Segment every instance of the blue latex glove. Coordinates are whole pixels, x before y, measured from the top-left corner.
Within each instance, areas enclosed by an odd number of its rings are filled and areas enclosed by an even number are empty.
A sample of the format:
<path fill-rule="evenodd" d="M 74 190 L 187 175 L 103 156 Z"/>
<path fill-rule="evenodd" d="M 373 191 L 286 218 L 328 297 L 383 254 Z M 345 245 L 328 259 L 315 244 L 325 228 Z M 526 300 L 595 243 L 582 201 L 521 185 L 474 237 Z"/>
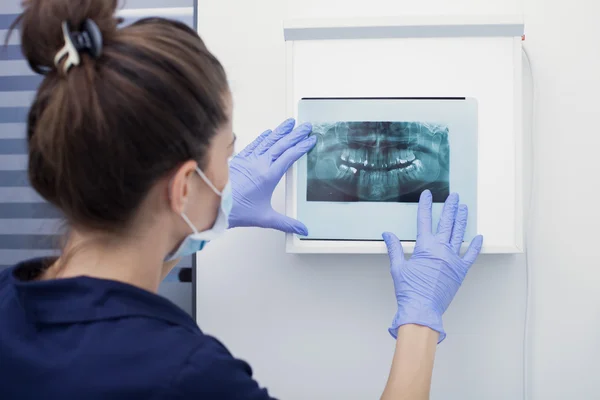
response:
<path fill-rule="evenodd" d="M 293 130 L 295 123 L 295 119 L 288 119 L 273 131 L 269 130 L 262 134 L 242 151 L 234 157 L 230 164 L 230 176 L 233 199 L 233 205 L 229 219 L 229 227 L 258 227 L 276 229 L 284 232 L 308 235 L 307 227 L 300 222 L 276 212 L 271 205 L 271 198 L 275 188 L 288 169 L 301 157 L 314 147 L 317 137 L 308 137 L 313 127 L 309 124 L 303 124 Z"/>
<path fill-rule="evenodd" d="M 401 243 L 394 234 L 387 232 L 382 235 L 388 249 L 391 266 L 391 273 L 394 283 L 398 309 L 389 332 L 396 338 L 398 327 L 407 324 L 414 324 L 426 326 L 440 333 L 439 343 L 446 337 L 442 322 L 442 316 L 453 299 L 471 266 L 475 261 L 482 247 L 483 236 L 474 238 L 462 259 L 459 254 L 467 225 L 468 211 L 466 205 L 459 205 L 459 195 L 451 194 L 445 203 L 436 233 L 432 233 L 432 192 L 426 191 L 421 194 L 418 209 L 418 233 L 414 252 L 409 261 L 405 259 Z"/>

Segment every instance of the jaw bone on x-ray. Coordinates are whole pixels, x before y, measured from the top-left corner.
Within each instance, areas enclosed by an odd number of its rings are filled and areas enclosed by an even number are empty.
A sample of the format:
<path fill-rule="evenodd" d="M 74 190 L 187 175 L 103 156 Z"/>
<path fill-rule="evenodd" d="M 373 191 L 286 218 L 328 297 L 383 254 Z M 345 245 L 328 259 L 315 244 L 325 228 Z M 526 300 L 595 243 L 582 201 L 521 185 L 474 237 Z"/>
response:
<path fill-rule="evenodd" d="M 339 122 L 319 123 L 313 125 L 313 134 L 318 137 L 317 146 L 308 154 L 307 165 L 307 201 L 350 202 L 417 202 L 422 191 L 426 189 L 431 190 L 434 202 L 443 202 L 449 194 L 450 179 L 449 175 L 450 155 L 448 135 L 449 131 L 446 125 L 423 122 L 391 122 L 381 121 Z"/>

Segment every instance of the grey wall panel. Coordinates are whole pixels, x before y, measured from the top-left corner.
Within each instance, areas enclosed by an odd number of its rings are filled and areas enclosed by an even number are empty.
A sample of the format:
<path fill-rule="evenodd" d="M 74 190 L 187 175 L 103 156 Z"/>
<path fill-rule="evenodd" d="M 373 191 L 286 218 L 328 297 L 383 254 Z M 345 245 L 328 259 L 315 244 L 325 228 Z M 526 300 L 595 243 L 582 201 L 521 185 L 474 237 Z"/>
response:
<path fill-rule="evenodd" d="M 34 190 L 28 187 L 0 187 L 0 203 L 40 203 L 44 201 L 42 197 Z"/>
<path fill-rule="evenodd" d="M 2 219 L 2 223 L 0 223 L 0 235 L 12 234 L 27 235 L 54 235 L 63 231 L 64 227 L 63 221 L 59 219 L 10 219 Z"/>
<path fill-rule="evenodd" d="M 180 283 L 176 282 L 172 283 L 166 282 L 159 289 L 159 294 L 167 298 L 174 303 L 181 307 L 184 311 L 193 316 L 193 305 L 190 299 L 192 298 L 192 285 L 189 283 Z"/>
<path fill-rule="evenodd" d="M 152 8 L 181 7 L 192 7 L 194 2 L 190 0 L 120 0 L 119 2 L 118 9 L 129 9 Z M 0 13 L 7 14 L 18 14 L 22 10 L 20 1 L 3 0 L 0 6 Z"/>
<path fill-rule="evenodd" d="M 0 154 L 23 154 L 27 152 L 27 144 L 25 139 L 0 139 Z M 0 108 L 0 118 L 2 118 L 2 113 L 4 109 Z M 25 117 L 29 109 L 25 108 L 24 111 Z"/>
<path fill-rule="evenodd" d="M 37 88 L 44 78 L 34 73 L 24 59 L 19 45 L 20 41 L 19 31 L 15 31 L 12 35 L 8 46 L 3 46 L 9 28 L 21 10 L 20 0 L 1 0 L 0 5 L 0 39 L 2 43 L 0 50 L 0 268 L 5 268 L 25 259 L 58 255 L 60 240 L 65 227 L 60 212 L 41 198 L 29 185 L 27 169 L 26 117 Z M 145 16 L 156 16 L 174 19 L 195 27 L 194 17 L 188 8 L 193 7 L 194 13 L 198 2 L 191 0 L 129 0 L 121 3 L 120 9 L 125 10 L 126 18 L 125 23 L 129 24 Z M 187 278 L 193 262 L 192 257 L 186 257 L 169 275 L 161 286 L 160 293 L 173 301 L 192 314 L 192 284 L 179 282 L 180 276 Z M 133 18 L 132 13 L 140 16 Z M 139 11 L 146 8 L 147 12 Z"/>
<path fill-rule="evenodd" d="M 194 18 L 193 15 L 168 15 L 163 18 L 165 18 L 178 21 L 183 23 L 189 26 L 193 21 Z M 139 20 L 141 18 L 123 18 L 123 25 L 129 25 Z M 160 15 L 149 15 L 146 17 L 160 17 Z"/>
<path fill-rule="evenodd" d="M 2 2 L 0 5 L 0 14 L 16 14 L 20 13 L 22 8 L 21 5 L 21 1 L 9 0 L 2 0 Z"/>
<path fill-rule="evenodd" d="M 167 4 L 171 8 L 193 7 L 193 1 L 189 0 L 119 0 L 119 9 L 132 9 L 155 8 L 165 8 Z"/>
<path fill-rule="evenodd" d="M 5 11 L 8 12 L 13 11 L 10 13 L 6 14 L 3 10 L 3 8 L 4 10 L 6 5 L 2 5 L 1 7 L 0 5 L 0 29 L 5 30 L 5 29 L 9 29 L 11 25 L 19 15 L 13 8 L 13 10 Z M 12 1 L 10 0 L 5 1 L 7 2 L 5 3 L 9 3 Z"/>
<path fill-rule="evenodd" d="M 2 66 L 0 69 L 0 76 L 20 76 L 31 75 L 35 76 L 35 72 L 31 70 L 27 61 L 23 59 L 17 60 L 8 60 L 2 61 Z M 38 79 L 42 79 L 39 76 Z"/>
<path fill-rule="evenodd" d="M 37 90 L 38 86 L 42 81 L 44 77 L 37 75 L 27 75 L 25 76 L 0 76 L 0 91 L 4 92 Z M 2 64 L 0 61 L 0 68 L 2 68 Z"/>
<path fill-rule="evenodd" d="M 19 170 L 23 170 L 27 169 L 27 157 L 26 153 L 21 155 L 0 155 L 0 170 L 12 170 L 10 171 Z"/>
<path fill-rule="evenodd" d="M 0 206 L 0 219 L 5 218 L 13 219 L 14 218 L 29 218 L 38 219 L 57 218 L 61 218 L 62 216 L 61 212 L 51 205 L 47 203 L 2 203 Z"/>
<path fill-rule="evenodd" d="M 29 181 L 27 171 L 0 171 L 0 187 L 20 187 L 29 186 Z"/>
<path fill-rule="evenodd" d="M 59 252 L 56 249 L 52 250 L 26 249 L 0 249 L 0 268 L 6 268 L 14 265 L 19 262 L 27 259 L 54 256 Z"/>
<path fill-rule="evenodd" d="M 9 107 L 23 107 L 28 110 L 32 103 L 34 99 L 36 92 L 32 90 L 27 91 L 18 91 L 8 92 L 0 91 L 0 108 Z M 4 138 L 0 134 L 0 139 Z M 0 126 L 0 130 L 3 128 Z"/>
<path fill-rule="evenodd" d="M 11 139 L 26 138 L 26 123 L 0 123 L 0 139 Z"/>
<path fill-rule="evenodd" d="M 13 123 L 26 122 L 27 120 L 28 108 L 24 107 L 0 107 L 0 121 L 7 123 Z M 6 145 L 6 143 L 0 142 L 0 146 Z M 5 140 L 8 142 L 9 140 Z"/>
<path fill-rule="evenodd" d="M 21 235 L 10 234 L 6 235 L 0 235 L 0 249 L 36 249 L 49 250 L 56 249 L 60 243 L 60 236 L 52 235 Z"/>
<path fill-rule="evenodd" d="M 18 30 L 16 29 L 11 32 L 10 30 L 6 29 L 0 29 L 0 44 L 2 45 L 6 44 L 13 45 L 19 45 L 20 43 L 20 35 Z M 8 36 L 8 43 L 7 44 L 6 40 Z M 10 36 L 7 35 L 9 35 L 10 32 Z"/>
<path fill-rule="evenodd" d="M 23 57 L 20 46 L 18 45 L 9 45 L 7 46 L 3 46 L 0 50 L 0 60 L 18 60 L 23 58 Z"/>

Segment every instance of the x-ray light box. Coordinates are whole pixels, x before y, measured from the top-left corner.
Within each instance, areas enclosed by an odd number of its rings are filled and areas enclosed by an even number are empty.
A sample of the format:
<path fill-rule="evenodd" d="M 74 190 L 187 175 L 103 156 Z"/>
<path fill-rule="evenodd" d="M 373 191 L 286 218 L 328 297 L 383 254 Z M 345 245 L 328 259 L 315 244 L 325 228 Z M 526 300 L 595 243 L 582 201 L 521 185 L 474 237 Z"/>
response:
<path fill-rule="evenodd" d="M 396 232 L 409 254 L 414 248 L 418 196 L 423 189 L 431 189 L 434 199 L 434 224 L 438 218 L 445 199 L 450 192 L 458 192 L 470 211 L 466 242 L 479 232 L 485 236 L 483 253 L 519 253 L 523 249 L 522 202 L 522 167 L 521 40 L 523 25 L 519 18 L 427 18 L 409 19 L 293 21 L 286 23 L 286 90 L 288 113 L 302 122 L 311 122 L 318 144 L 290 170 L 286 177 L 286 214 L 303 221 L 310 231 L 307 237 L 287 235 L 286 250 L 292 253 L 384 253 L 386 249 L 380 234 L 387 230 Z"/>

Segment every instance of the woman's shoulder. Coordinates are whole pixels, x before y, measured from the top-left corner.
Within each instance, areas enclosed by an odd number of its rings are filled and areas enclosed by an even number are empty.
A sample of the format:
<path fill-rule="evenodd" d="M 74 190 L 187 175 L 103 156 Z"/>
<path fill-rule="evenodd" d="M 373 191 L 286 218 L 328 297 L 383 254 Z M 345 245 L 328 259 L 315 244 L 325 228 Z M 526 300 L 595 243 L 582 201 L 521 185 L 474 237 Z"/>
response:
<path fill-rule="evenodd" d="M 202 339 L 196 342 L 196 346 L 190 353 L 173 383 L 173 390 L 183 398 L 206 398 L 268 400 L 272 399 L 265 388 L 261 388 L 253 376 L 253 371 L 248 363 L 233 356 L 227 348 L 217 339 L 208 335 L 203 335 Z"/>

